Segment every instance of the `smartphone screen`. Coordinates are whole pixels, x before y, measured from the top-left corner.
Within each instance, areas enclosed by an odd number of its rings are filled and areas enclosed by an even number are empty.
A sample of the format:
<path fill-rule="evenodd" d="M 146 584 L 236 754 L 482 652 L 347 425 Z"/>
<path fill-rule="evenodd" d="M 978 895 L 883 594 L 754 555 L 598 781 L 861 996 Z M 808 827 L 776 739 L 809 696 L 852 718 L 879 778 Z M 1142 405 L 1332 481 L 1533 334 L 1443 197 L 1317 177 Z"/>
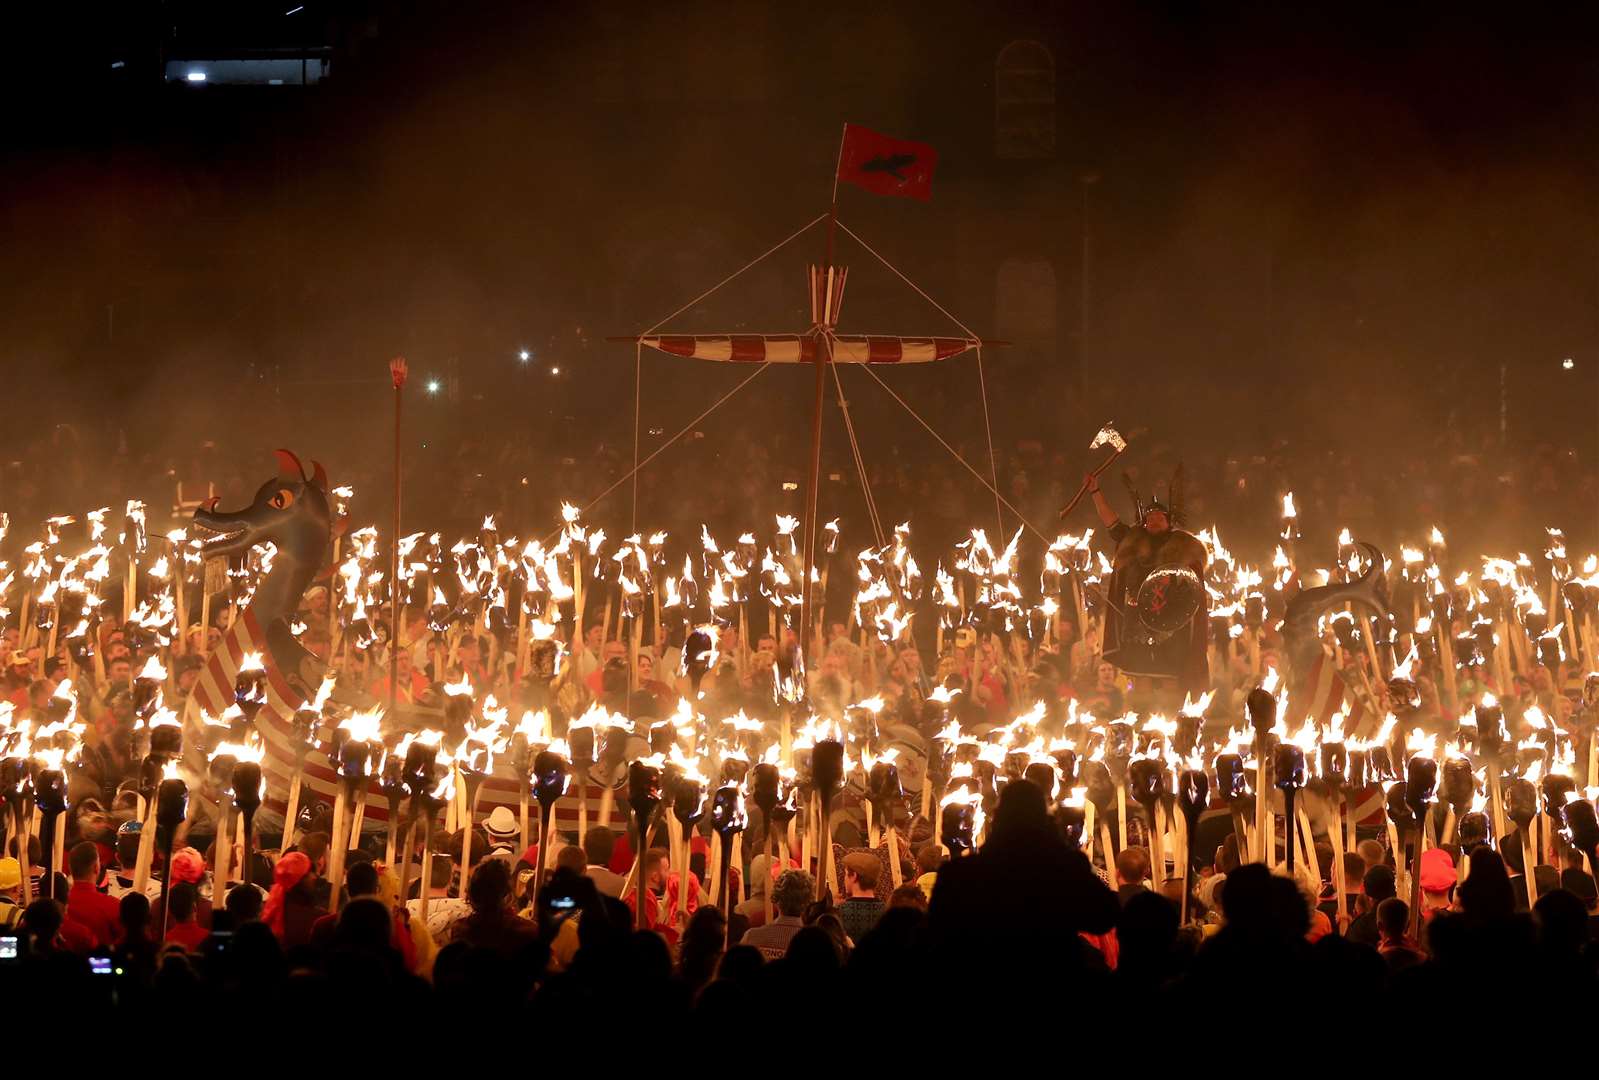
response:
<path fill-rule="evenodd" d="M 0 961 L 9 961 L 19 959 L 19 938 L 14 935 L 2 935 L 0 939 Z"/>

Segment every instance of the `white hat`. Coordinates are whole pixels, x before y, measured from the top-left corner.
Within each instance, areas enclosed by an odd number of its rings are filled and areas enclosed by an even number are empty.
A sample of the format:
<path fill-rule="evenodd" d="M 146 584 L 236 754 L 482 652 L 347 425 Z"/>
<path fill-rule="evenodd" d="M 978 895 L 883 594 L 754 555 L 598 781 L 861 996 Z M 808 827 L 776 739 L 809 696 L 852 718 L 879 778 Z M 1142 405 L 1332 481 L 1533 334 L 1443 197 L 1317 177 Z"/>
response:
<path fill-rule="evenodd" d="M 491 837 L 507 837 L 518 833 L 520 829 L 519 822 L 507 806 L 496 806 L 484 822 L 484 828 Z"/>

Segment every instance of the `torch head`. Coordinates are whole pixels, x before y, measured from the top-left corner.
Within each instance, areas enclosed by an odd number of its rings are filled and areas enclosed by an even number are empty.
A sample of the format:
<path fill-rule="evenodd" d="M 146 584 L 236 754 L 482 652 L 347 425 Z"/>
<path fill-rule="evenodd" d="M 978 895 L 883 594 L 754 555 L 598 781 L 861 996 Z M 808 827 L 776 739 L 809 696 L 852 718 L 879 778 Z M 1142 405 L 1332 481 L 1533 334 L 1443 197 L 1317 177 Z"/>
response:
<path fill-rule="evenodd" d="M 1444 762 L 1442 773 L 1442 794 L 1444 799 L 1455 811 L 1459 817 L 1471 803 L 1476 791 L 1470 762 L 1465 758 L 1451 757 Z"/>
<path fill-rule="evenodd" d="M 1240 754 L 1232 753 L 1217 754 L 1215 765 L 1218 790 L 1230 804 L 1236 803 L 1248 796 L 1248 778 L 1243 759 Z"/>
<path fill-rule="evenodd" d="M 529 677 L 534 680 L 547 683 L 555 678 L 558 657 L 559 645 L 555 639 L 549 638 L 532 642 L 529 649 Z"/>
<path fill-rule="evenodd" d="M 150 753 L 165 758 L 175 758 L 181 756 L 183 748 L 183 727 L 177 724 L 160 724 L 150 728 Z"/>
<path fill-rule="evenodd" d="M 1572 800 L 1564 805 L 1564 819 L 1573 844 L 1577 849 L 1592 856 L 1599 844 L 1599 818 L 1596 814 L 1594 804 L 1584 799 L 1578 798 Z"/>
<path fill-rule="evenodd" d="M 1051 755 L 1054 759 L 1059 781 L 1063 789 L 1068 789 L 1077 785 L 1079 772 L 1079 758 L 1075 749 L 1067 747 L 1054 751 Z"/>
<path fill-rule="evenodd" d="M 390 751 L 384 758 L 379 784 L 390 803 L 397 802 L 404 797 L 405 790 L 404 771 L 405 761 L 398 755 Z"/>
<path fill-rule="evenodd" d="M 605 768 L 608 775 L 615 775 L 625 761 L 629 734 L 627 729 L 612 725 L 605 728 L 602 733 L 599 755 L 599 761 Z"/>
<path fill-rule="evenodd" d="M 148 720 L 155 710 L 161 700 L 161 681 L 141 676 L 135 678 L 133 684 L 133 702 L 135 715 L 141 719 Z"/>
<path fill-rule="evenodd" d="M 872 801 L 882 807 L 886 807 L 899 801 L 903 796 L 903 790 L 896 765 L 892 762 L 879 761 L 874 763 L 868 775 L 868 795 Z"/>
<path fill-rule="evenodd" d="M 1372 779 L 1379 782 L 1397 778 L 1397 773 L 1394 769 L 1388 748 L 1380 745 L 1371 747 L 1367 753 L 1368 770 Z"/>
<path fill-rule="evenodd" d="M 1259 734 L 1263 734 L 1274 725 L 1276 717 L 1276 699 L 1272 693 L 1261 688 L 1256 688 L 1249 693 L 1246 699 L 1246 711 L 1252 727 Z"/>
<path fill-rule="evenodd" d="M 1421 708 L 1422 702 L 1419 686 L 1412 678 L 1396 677 L 1388 680 L 1387 689 L 1395 709 L 1412 712 Z"/>
<path fill-rule="evenodd" d="M 1568 805 L 1567 795 L 1576 791 L 1576 784 L 1573 778 L 1562 774 L 1551 773 L 1543 776 L 1540 784 L 1544 813 L 1552 817 L 1558 818 L 1562 816 Z"/>
<path fill-rule="evenodd" d="M 138 787 L 140 792 L 147 800 L 153 797 L 162 778 L 166 758 L 153 753 L 147 753 L 140 763 L 138 778 Z"/>
<path fill-rule="evenodd" d="M 1323 742 L 1320 748 L 1320 774 L 1333 790 L 1337 790 L 1343 786 L 1348 769 L 1349 757 L 1345 744 L 1341 742 Z"/>
<path fill-rule="evenodd" d="M 968 801 L 954 801 L 943 805 L 940 816 L 940 836 L 945 847 L 956 857 L 969 853 L 975 849 L 974 830 L 976 808 Z"/>
<path fill-rule="evenodd" d="M 569 779 L 569 769 L 567 761 L 557 753 L 545 749 L 535 756 L 533 768 L 533 785 L 535 798 L 546 811 L 566 792 Z"/>
<path fill-rule="evenodd" d="M 404 759 L 402 770 L 404 782 L 413 797 L 431 792 L 434 782 L 432 771 L 437 753 L 434 747 L 415 741 L 408 746 Z"/>
<path fill-rule="evenodd" d="M 1141 758 L 1130 763 L 1128 771 L 1129 792 L 1135 800 L 1147 807 L 1153 805 L 1162 795 L 1167 794 L 1166 775 L 1164 770 L 1158 762 L 1148 758 Z"/>
<path fill-rule="evenodd" d="M 1054 808 L 1053 815 L 1065 841 L 1074 849 L 1080 849 L 1086 820 L 1084 807 L 1061 803 Z"/>
<path fill-rule="evenodd" d="M 1519 776 L 1504 782 L 1503 793 L 1505 816 L 1525 830 L 1538 813 L 1538 801 L 1536 787 L 1529 781 Z"/>
<path fill-rule="evenodd" d="M 1366 752 L 1361 750 L 1349 752 L 1347 760 L 1348 764 L 1346 778 L 1347 785 L 1354 790 L 1360 790 L 1367 786 L 1368 778 L 1368 757 Z"/>
<path fill-rule="evenodd" d="M 1195 821 L 1208 805 L 1209 789 L 1209 780 L 1206 773 L 1199 769 L 1186 769 L 1180 774 L 1177 791 L 1178 801 L 1186 817 Z"/>
<path fill-rule="evenodd" d="M 246 814 L 253 814 L 260 806 L 262 799 L 262 775 L 261 766 L 255 762 L 245 761 L 236 763 L 232 771 L 231 781 L 235 804 Z"/>
<path fill-rule="evenodd" d="M 444 698 L 444 714 L 446 722 L 453 727 L 458 728 L 464 725 L 471 717 L 474 707 L 473 697 L 469 694 L 447 694 Z"/>
<path fill-rule="evenodd" d="M 1303 748 L 1293 742 L 1279 742 L 1273 753 L 1274 783 L 1281 791 L 1298 790 L 1304 787 L 1306 782 L 1305 758 Z"/>
<path fill-rule="evenodd" d="M 684 643 L 683 662 L 684 668 L 697 695 L 698 688 L 709 668 L 716 651 L 714 640 L 706 629 L 696 629 L 687 635 Z"/>
<path fill-rule="evenodd" d="M 230 784 L 234 768 L 238 761 L 232 754 L 216 754 L 209 759 L 208 766 L 208 778 L 213 786 L 221 790 L 226 790 Z"/>
<path fill-rule="evenodd" d="M 829 795 L 838 789 L 843 777 L 843 767 L 844 747 L 839 741 L 832 739 L 823 739 L 816 742 L 812 749 L 811 760 L 811 769 L 812 781 L 817 791 Z"/>
<path fill-rule="evenodd" d="M 704 786 L 698 779 L 680 775 L 672 786 L 672 812 L 686 830 L 701 818 L 704 810 Z"/>
<path fill-rule="evenodd" d="M 1023 773 L 1023 780 L 1031 783 L 1038 787 L 1044 794 L 1046 801 L 1052 798 L 1055 790 L 1056 778 L 1056 769 L 1048 763 L 1039 761 L 1029 763 Z"/>
<path fill-rule="evenodd" d="M 717 833 L 725 838 L 744 830 L 747 822 L 741 790 L 735 785 L 728 784 L 718 788 L 713 796 L 711 808 L 711 819 L 712 827 Z"/>
<path fill-rule="evenodd" d="M 1407 764 L 1406 793 L 1406 801 L 1418 822 L 1423 818 L 1436 795 L 1438 779 L 1438 763 L 1431 757 L 1416 754 L 1410 758 Z"/>
<path fill-rule="evenodd" d="M 34 779 L 34 796 L 36 805 L 46 813 L 57 814 L 68 809 L 66 776 L 63 771 L 56 769 L 39 770 Z"/>
<path fill-rule="evenodd" d="M 1407 827 L 1414 823 L 1415 816 L 1408 802 L 1405 781 L 1395 781 L 1390 784 L 1387 790 L 1385 800 L 1385 808 L 1389 818 L 1396 826 Z"/>
<path fill-rule="evenodd" d="M 595 732 L 592 726 L 582 725 L 569 727 L 567 740 L 572 764 L 580 770 L 592 765 L 595 759 Z"/>
<path fill-rule="evenodd" d="M 1105 816 L 1116 803 L 1116 787 L 1108 769 L 1103 761 L 1089 760 L 1082 761 L 1080 769 L 1082 782 L 1086 789 L 1086 796 L 1094 805 L 1101 816 Z"/>
<path fill-rule="evenodd" d="M 728 756 L 721 761 L 719 772 L 719 784 L 724 785 L 742 785 L 750 770 L 750 765 L 747 759 L 736 756 Z"/>
<path fill-rule="evenodd" d="M 363 781 L 367 778 L 370 761 L 371 747 L 367 741 L 346 740 L 339 749 L 338 757 L 341 775 L 345 781 L 353 784 Z"/>
<path fill-rule="evenodd" d="M 662 800 L 661 769 L 635 760 L 628 767 L 628 802 L 634 813 L 637 822 L 643 825 L 651 817 Z"/>
<path fill-rule="evenodd" d="M 755 764 L 751 770 L 752 782 L 751 798 L 765 820 L 770 820 L 772 809 L 781 799 L 781 774 L 777 765 L 765 762 Z"/>
<path fill-rule="evenodd" d="M 1487 842 L 1490 830 L 1489 816 L 1481 812 L 1468 812 L 1459 818 L 1457 829 L 1458 840 L 1463 851 L 1468 852 L 1474 847 Z"/>
<path fill-rule="evenodd" d="M 157 791 L 156 803 L 157 809 L 157 824 L 163 830 L 172 830 L 182 823 L 186 816 L 188 792 L 186 783 L 180 778 L 173 778 L 162 781 Z"/>
<path fill-rule="evenodd" d="M 1128 723 L 1113 722 L 1106 726 L 1106 757 L 1118 772 L 1125 772 L 1134 749 L 1135 735 L 1132 725 Z"/>
<path fill-rule="evenodd" d="M 1176 720 L 1176 731 L 1173 738 L 1173 749 L 1179 757 L 1185 758 L 1194 753 L 1198 746 L 1202 733 L 1203 717 L 1183 713 Z"/>

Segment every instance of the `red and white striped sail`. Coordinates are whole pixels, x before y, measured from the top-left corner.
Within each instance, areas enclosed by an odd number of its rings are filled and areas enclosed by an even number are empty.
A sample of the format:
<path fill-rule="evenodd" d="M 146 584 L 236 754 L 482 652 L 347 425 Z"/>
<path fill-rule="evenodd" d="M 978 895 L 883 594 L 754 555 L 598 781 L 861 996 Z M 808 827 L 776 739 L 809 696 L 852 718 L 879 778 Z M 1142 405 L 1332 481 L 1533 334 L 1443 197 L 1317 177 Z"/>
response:
<path fill-rule="evenodd" d="M 740 363 L 810 363 L 816 360 L 817 338 L 813 335 L 699 334 L 695 335 L 654 335 L 637 338 L 638 344 L 672 355 L 705 360 Z M 832 336 L 832 361 L 840 363 L 880 364 L 925 363 L 949 358 L 980 346 L 980 339 L 960 337 L 913 337 L 839 334 Z"/>

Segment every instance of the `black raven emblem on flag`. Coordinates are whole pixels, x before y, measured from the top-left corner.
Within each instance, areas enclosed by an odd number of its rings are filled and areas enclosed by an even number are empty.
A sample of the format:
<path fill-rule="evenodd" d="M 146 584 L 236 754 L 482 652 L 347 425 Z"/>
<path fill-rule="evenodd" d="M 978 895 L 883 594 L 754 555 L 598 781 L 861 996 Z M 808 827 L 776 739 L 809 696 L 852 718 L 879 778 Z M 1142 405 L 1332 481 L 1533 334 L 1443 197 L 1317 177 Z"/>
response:
<path fill-rule="evenodd" d="M 915 163 L 916 159 L 915 155 L 907 154 L 896 154 L 887 156 L 881 155 L 876 156 L 859 166 L 862 172 L 881 172 L 889 175 L 901 182 L 906 182 L 909 178 L 902 174 L 901 170 Z"/>

